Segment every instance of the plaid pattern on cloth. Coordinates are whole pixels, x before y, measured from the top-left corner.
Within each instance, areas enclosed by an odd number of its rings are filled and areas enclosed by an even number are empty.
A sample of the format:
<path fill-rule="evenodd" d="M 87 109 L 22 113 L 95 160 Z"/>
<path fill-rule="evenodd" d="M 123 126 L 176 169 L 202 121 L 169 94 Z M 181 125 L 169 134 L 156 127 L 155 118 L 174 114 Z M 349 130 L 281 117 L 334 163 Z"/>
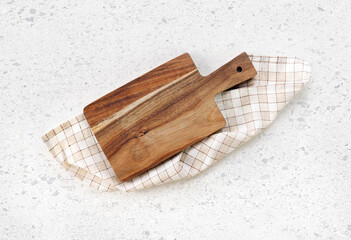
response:
<path fill-rule="evenodd" d="M 113 191 L 117 190 L 130 191 L 141 189 L 189 177 L 193 177 L 205 170 L 248 141 L 258 134 L 272 122 L 292 98 L 311 79 L 311 65 L 300 59 L 289 57 L 274 57 L 249 55 L 257 71 L 256 77 L 239 85 L 235 88 L 221 93 L 216 96 L 215 100 L 227 122 L 226 126 L 220 130 L 163 162 L 144 173 L 126 182 L 120 182 L 116 176 L 107 159 L 93 134 L 83 113 L 63 123 L 42 136 L 43 141 L 56 161 L 84 183 L 101 191 Z"/>

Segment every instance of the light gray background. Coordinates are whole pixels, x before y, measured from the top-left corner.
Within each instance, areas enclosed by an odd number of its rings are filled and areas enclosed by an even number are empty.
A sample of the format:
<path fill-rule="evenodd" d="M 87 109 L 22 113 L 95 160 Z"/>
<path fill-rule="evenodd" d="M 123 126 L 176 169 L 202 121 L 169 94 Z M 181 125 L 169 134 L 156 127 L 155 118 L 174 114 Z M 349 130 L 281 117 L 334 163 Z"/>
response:
<path fill-rule="evenodd" d="M 351 69 L 351 4 L 349 0 L 307 1 L 134 1 L 32 1 L 2 0 L 0 7 L 0 82 L 1 86 L 0 143 L 0 230 L 2 239 L 262 239 L 351 239 L 351 113 L 350 109 Z M 185 52 L 189 52 L 202 74 L 207 74 L 242 52 L 266 55 L 296 56 L 313 63 L 313 79 L 265 132 L 198 177 L 134 193 L 99 193 L 84 186 L 56 163 L 41 142 L 40 136 L 56 125 L 81 112 L 83 107 L 95 99 L 135 78 L 156 66 Z"/>

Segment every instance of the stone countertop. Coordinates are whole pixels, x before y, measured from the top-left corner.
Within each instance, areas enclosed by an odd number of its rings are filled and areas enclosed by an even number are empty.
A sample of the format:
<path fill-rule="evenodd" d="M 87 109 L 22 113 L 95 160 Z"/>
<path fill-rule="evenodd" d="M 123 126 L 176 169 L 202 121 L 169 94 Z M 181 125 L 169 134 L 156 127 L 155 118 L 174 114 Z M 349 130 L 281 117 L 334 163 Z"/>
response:
<path fill-rule="evenodd" d="M 0 76 L 1 102 L 0 205 L 0 234 L 6 239 L 269 239 L 351 239 L 351 38 L 351 4 L 349 0 L 333 1 L 171 1 L 118 2 L 114 1 L 27 1 L 9 0 L 0 2 Z M 293 100 L 266 131 L 198 177 L 138 192 L 128 193 L 123 192 L 101 193 L 84 186 L 55 162 L 41 141 L 40 136 L 58 124 L 82 112 L 82 108 L 95 99 L 135 78 L 156 66 L 188 51 L 202 74 L 207 74 L 243 51 L 264 55 L 296 56 L 313 63 L 312 81 Z"/>

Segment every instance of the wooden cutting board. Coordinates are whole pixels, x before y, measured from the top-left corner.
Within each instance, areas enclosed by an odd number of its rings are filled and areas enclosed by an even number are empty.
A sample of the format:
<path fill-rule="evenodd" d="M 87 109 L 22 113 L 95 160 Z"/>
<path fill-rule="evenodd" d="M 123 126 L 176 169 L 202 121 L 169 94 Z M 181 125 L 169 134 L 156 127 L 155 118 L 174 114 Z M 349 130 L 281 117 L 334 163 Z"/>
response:
<path fill-rule="evenodd" d="M 156 68 L 136 79 L 95 101 L 84 108 L 84 114 L 94 134 L 117 176 L 122 181 L 126 181 L 156 165 L 166 159 L 215 132 L 225 126 L 226 122 L 214 100 L 215 95 L 255 76 L 256 71 L 246 53 L 241 54 L 209 75 L 205 76 L 200 75 L 189 54 L 186 53 Z"/>

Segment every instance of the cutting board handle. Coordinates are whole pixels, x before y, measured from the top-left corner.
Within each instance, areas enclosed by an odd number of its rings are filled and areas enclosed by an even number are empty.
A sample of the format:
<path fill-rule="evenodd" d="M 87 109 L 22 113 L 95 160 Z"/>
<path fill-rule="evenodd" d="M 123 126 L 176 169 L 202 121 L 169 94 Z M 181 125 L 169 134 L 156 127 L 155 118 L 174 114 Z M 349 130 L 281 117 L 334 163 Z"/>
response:
<path fill-rule="evenodd" d="M 209 84 L 212 90 L 212 94 L 215 95 L 232 87 L 242 82 L 255 76 L 257 73 L 251 61 L 245 51 L 224 65 L 205 77 L 208 81 L 205 83 Z"/>

